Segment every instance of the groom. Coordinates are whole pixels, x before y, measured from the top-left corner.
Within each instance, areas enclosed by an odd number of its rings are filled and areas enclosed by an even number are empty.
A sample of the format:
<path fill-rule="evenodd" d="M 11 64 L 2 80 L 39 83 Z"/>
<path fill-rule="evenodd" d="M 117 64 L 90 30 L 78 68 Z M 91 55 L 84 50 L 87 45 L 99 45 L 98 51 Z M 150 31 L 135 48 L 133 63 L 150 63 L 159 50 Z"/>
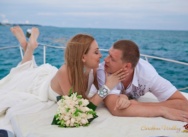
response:
<path fill-rule="evenodd" d="M 159 75 L 156 71 L 153 66 L 146 61 L 140 58 L 140 54 L 138 46 L 133 42 L 129 40 L 119 40 L 113 44 L 109 51 L 109 55 L 105 58 L 103 63 L 101 63 L 97 71 L 97 76 L 99 88 L 105 84 L 105 71 L 110 74 L 115 72 L 120 69 L 123 68 L 128 74 L 125 80 L 121 81 L 111 92 L 104 100 L 105 104 L 111 113 L 111 114 L 116 116 L 145 117 L 156 117 L 160 116 L 168 119 L 181 121 L 188 122 L 188 101 L 170 82 Z M 114 109 L 116 100 L 118 99 L 118 94 L 126 94 L 129 98 L 132 104 L 128 108 L 124 109 Z M 139 97 L 143 95 L 148 92 L 150 92 L 156 96 L 159 102 L 140 102 L 136 101 Z"/>

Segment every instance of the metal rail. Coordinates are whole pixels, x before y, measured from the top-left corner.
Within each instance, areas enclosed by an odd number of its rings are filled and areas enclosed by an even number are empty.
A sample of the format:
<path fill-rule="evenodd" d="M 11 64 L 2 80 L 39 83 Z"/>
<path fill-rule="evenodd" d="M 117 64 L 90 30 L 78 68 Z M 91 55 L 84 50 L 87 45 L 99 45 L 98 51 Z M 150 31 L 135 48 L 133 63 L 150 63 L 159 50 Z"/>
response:
<path fill-rule="evenodd" d="M 158 56 L 152 56 L 144 54 L 140 54 L 142 58 L 143 57 L 146 58 L 144 59 L 148 61 L 148 58 L 156 59 L 164 61 L 172 62 L 174 63 L 188 66 L 188 63 L 179 61 L 166 58 L 156 57 Z M 39 46 L 43 46 L 43 63 L 46 63 L 46 48 L 48 47 L 52 48 L 61 49 L 63 50 L 67 47 L 62 46 L 64 47 L 57 46 L 53 46 L 41 43 L 39 43 Z M 19 48 L 20 50 L 20 54 L 23 59 L 23 51 L 21 47 L 22 46 L 17 45 L 19 46 L 0 47 L 0 50 L 2 50 L 14 48 Z M 188 88 L 188 87 L 183 88 L 177 89 L 180 90 L 187 90 Z M 108 49 L 100 49 L 100 51 L 103 51 L 108 52 Z"/>

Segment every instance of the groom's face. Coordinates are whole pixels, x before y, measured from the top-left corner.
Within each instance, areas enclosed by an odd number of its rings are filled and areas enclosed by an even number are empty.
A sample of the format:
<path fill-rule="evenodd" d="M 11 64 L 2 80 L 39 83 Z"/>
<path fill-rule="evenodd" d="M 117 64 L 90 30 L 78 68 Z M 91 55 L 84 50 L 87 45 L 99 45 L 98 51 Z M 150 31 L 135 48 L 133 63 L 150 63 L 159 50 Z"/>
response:
<path fill-rule="evenodd" d="M 123 68 L 124 64 L 124 63 L 121 58 L 122 58 L 122 51 L 117 49 L 114 49 L 113 47 L 111 48 L 110 48 L 108 56 L 104 59 L 105 63 L 105 71 L 109 73 L 113 73 L 117 71 L 122 68 Z"/>

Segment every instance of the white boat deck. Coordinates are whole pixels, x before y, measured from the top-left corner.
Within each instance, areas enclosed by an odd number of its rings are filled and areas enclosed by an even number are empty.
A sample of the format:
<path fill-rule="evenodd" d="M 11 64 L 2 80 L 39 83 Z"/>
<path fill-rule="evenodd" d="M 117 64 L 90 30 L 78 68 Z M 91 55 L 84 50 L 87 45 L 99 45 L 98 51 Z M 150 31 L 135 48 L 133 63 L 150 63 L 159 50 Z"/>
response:
<path fill-rule="evenodd" d="M 161 136 L 162 137 L 166 136 L 171 137 L 184 137 L 188 136 L 188 132 L 185 132 L 185 128 L 183 127 L 186 123 L 184 122 L 168 120 L 161 117 L 152 118 L 132 117 L 120 117 L 112 116 L 106 108 L 102 105 L 98 107 L 96 111 L 98 116 L 88 127 L 70 128 L 60 128 L 55 125 L 51 125 L 54 113 L 57 107 L 55 103 L 49 108 L 33 114 L 21 115 L 14 116 L 11 121 L 13 128 L 16 133 L 17 137 L 63 137 L 61 136 L 68 137 L 124 137 L 157 137 Z M 146 101 L 157 102 L 157 99 L 151 94 L 149 93 L 139 99 L 141 101 Z M 188 94 L 184 94 L 188 99 Z"/>

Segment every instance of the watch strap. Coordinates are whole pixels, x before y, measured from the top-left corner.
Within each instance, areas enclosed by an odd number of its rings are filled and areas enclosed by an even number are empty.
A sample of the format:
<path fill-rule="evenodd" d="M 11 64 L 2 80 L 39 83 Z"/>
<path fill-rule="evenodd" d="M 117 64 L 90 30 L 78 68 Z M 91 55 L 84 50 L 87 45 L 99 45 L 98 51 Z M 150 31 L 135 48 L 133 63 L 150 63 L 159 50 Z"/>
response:
<path fill-rule="evenodd" d="M 102 98 L 104 98 L 109 94 L 110 90 L 106 85 L 103 85 L 98 91 L 98 95 Z"/>

